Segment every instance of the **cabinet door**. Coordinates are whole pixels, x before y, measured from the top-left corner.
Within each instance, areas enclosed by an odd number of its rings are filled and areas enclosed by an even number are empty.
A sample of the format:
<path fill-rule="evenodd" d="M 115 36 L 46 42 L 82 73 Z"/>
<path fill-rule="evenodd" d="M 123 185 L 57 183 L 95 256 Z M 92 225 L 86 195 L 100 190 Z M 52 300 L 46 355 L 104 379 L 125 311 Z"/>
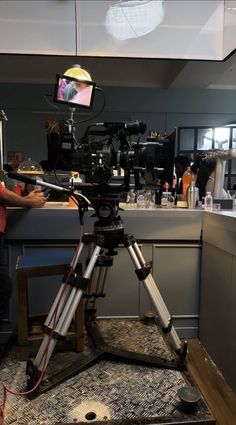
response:
<path fill-rule="evenodd" d="M 196 244 L 155 244 L 153 247 L 153 275 L 155 280 L 169 311 L 174 315 L 199 315 L 199 285 L 200 263 L 200 246 Z"/>
<path fill-rule="evenodd" d="M 126 248 L 120 246 L 117 251 L 120 254 L 114 257 L 113 265 L 110 269 L 108 273 L 106 287 L 106 297 L 98 299 L 97 306 L 97 316 L 139 316 L 140 304 L 140 284 L 137 276 L 135 272 L 135 268 L 128 252 Z"/>
<path fill-rule="evenodd" d="M 236 364 L 235 360 L 236 352 L 235 335 L 236 315 L 235 311 L 236 293 L 236 287 L 235 283 L 236 275 L 236 258 L 227 252 L 204 242 L 203 247 L 202 276 L 202 283 L 200 311 L 200 339 L 207 351 L 214 361 L 226 380 L 236 392 Z"/>
<path fill-rule="evenodd" d="M 157 244 L 153 245 L 153 276 L 163 299 L 170 314 L 174 320 L 174 325 L 178 332 L 180 337 L 188 338 L 197 337 L 198 333 L 199 305 L 199 291 L 200 269 L 200 244 Z"/>

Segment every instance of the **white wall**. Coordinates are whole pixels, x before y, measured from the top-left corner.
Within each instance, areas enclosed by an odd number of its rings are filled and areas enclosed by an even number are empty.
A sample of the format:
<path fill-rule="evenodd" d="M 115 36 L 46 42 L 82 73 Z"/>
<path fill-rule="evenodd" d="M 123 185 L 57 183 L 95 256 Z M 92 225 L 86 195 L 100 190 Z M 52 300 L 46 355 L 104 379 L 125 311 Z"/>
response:
<path fill-rule="evenodd" d="M 0 5 L 0 53 L 13 53 L 40 54 L 63 55 L 74 55 L 76 50 L 75 6 L 74 1 L 48 0 L 1 0 Z"/>
<path fill-rule="evenodd" d="M 221 60 L 235 48 L 236 20 L 234 10 L 235 2 L 231 0 L 151 0 L 147 2 L 139 2 L 104 0 L 0 0 L 0 53 L 18 53 L 35 54 L 128 57 L 163 58 L 180 59 Z"/>

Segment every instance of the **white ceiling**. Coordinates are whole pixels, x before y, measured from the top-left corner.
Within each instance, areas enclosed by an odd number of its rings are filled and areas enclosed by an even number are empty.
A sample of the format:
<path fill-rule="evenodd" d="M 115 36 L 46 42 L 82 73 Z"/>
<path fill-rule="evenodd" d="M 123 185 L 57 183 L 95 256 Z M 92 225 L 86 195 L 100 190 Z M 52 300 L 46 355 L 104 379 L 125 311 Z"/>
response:
<path fill-rule="evenodd" d="M 98 85 L 105 86 L 130 86 L 153 87 L 164 89 L 171 88 L 206 89 L 236 89 L 236 54 L 232 55 L 228 60 L 223 62 L 211 61 L 196 61 L 152 59 L 108 58 L 80 57 L 15 55 L 0 54 L 0 83 L 54 83 L 56 73 L 62 73 L 74 64 L 78 63 L 84 68 L 88 70 Z"/>

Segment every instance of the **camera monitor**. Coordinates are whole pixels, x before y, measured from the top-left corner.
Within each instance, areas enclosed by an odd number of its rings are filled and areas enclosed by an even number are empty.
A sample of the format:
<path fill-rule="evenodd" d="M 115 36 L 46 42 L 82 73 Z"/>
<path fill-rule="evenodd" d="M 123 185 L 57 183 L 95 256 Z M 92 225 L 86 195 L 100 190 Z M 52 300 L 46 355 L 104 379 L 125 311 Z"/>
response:
<path fill-rule="evenodd" d="M 54 101 L 64 104 L 67 104 L 73 107 L 92 108 L 93 101 L 94 97 L 95 87 L 95 82 L 82 80 L 70 77 L 65 75 L 61 75 L 57 74 L 56 79 L 57 77 L 54 96 Z"/>

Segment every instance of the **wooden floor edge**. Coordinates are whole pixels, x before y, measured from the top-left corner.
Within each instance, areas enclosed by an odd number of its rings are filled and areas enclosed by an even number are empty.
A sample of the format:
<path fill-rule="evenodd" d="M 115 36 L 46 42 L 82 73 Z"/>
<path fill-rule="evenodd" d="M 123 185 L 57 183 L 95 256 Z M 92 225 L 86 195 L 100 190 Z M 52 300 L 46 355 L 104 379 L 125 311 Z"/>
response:
<path fill-rule="evenodd" d="M 208 354 L 198 339 L 194 339 L 188 341 L 188 349 L 187 370 L 194 382 L 198 387 L 204 398 L 209 408 L 217 422 L 217 425 L 232 425 L 236 424 L 236 395 L 219 372 Z"/>

